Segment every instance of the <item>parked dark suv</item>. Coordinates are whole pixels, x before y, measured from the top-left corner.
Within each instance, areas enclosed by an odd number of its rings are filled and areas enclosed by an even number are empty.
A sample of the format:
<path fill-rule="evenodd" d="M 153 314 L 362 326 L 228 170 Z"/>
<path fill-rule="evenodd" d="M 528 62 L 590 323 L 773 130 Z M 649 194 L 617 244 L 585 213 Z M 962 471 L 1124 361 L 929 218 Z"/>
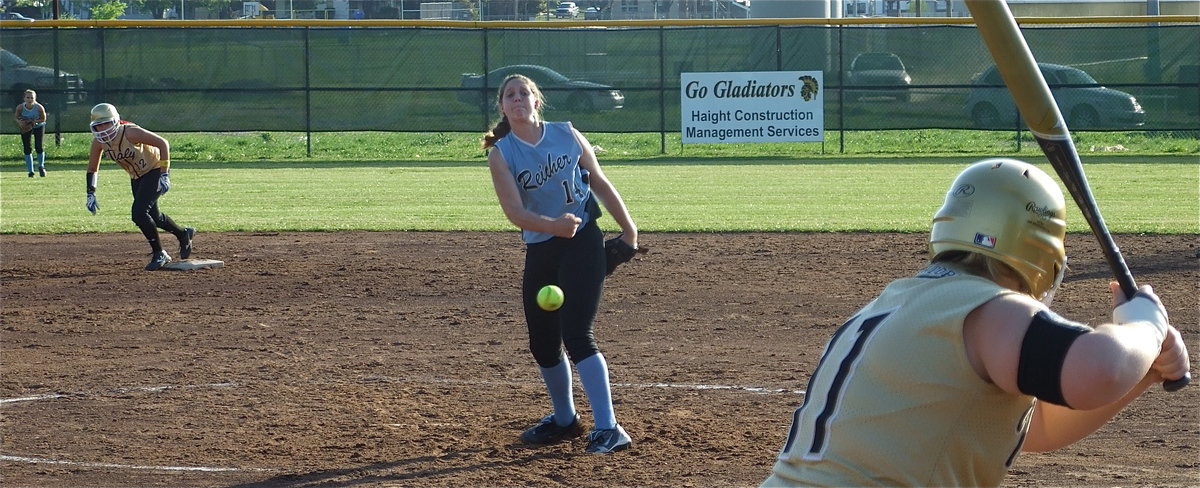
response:
<path fill-rule="evenodd" d="M 508 75 L 521 74 L 533 80 L 543 92 L 550 109 L 561 109 L 586 112 L 621 109 L 624 105 L 625 97 L 621 91 L 611 86 L 587 81 L 571 79 L 547 67 L 538 65 L 512 65 L 495 69 L 486 75 L 471 73 L 462 74 L 460 83 L 463 90 L 458 91 L 458 97 L 462 102 L 470 104 L 482 104 L 485 109 L 493 110 L 495 98 L 494 92 Z M 486 82 L 488 89 L 481 94 Z"/>
<path fill-rule="evenodd" d="M 15 54 L 4 49 L 0 49 L 0 88 L 3 92 L 5 100 L 20 100 L 23 92 L 27 89 L 33 89 L 39 92 L 39 97 L 54 103 L 56 98 L 47 94 L 43 96 L 40 92 L 61 89 L 66 89 L 66 96 L 59 99 L 67 103 L 76 103 L 85 101 L 87 94 L 84 90 L 84 83 L 78 75 L 61 71 L 58 74 L 62 81 L 61 85 L 55 83 L 55 71 L 48 67 L 31 65 Z"/>

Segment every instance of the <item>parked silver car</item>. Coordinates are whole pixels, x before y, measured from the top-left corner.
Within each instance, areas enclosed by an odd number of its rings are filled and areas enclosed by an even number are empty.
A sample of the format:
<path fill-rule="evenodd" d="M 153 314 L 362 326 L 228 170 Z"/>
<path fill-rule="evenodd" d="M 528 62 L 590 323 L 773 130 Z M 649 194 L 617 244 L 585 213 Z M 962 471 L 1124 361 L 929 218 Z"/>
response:
<path fill-rule="evenodd" d="M 910 95 L 907 88 L 912 82 L 912 78 L 900 58 L 895 53 L 881 52 L 869 52 L 860 54 L 854 57 L 846 76 L 846 80 L 848 87 L 846 98 L 850 101 L 856 101 L 868 98 L 888 99 L 903 102 L 910 102 Z M 877 86 L 882 88 L 868 90 L 855 88 L 859 86 Z"/>
<path fill-rule="evenodd" d="M 1039 68 L 1050 87 L 1059 108 L 1070 128 L 1132 128 L 1141 126 L 1145 123 L 1146 113 L 1136 98 L 1128 93 L 1102 86 L 1089 74 L 1077 68 L 1057 64 L 1039 63 Z M 1012 128 L 1016 123 L 1018 113 L 1010 93 L 995 66 L 991 66 L 973 79 L 965 107 L 966 112 L 977 128 Z"/>
<path fill-rule="evenodd" d="M 507 76 L 514 74 L 521 74 L 533 80 L 543 93 L 550 109 L 562 109 L 586 112 L 621 109 L 624 105 L 625 97 L 621 91 L 607 85 L 587 81 L 571 79 L 547 67 L 538 65 L 510 65 L 490 71 L 485 78 L 488 92 L 481 94 L 479 88 L 484 86 L 484 75 L 468 73 L 461 75 L 461 87 L 465 89 L 458 92 L 459 100 L 469 104 L 481 104 L 491 109 L 495 104 L 495 91 Z"/>
<path fill-rule="evenodd" d="M 0 12 L 0 20 L 22 21 L 33 22 L 35 19 L 29 17 L 19 13 L 15 12 Z"/>

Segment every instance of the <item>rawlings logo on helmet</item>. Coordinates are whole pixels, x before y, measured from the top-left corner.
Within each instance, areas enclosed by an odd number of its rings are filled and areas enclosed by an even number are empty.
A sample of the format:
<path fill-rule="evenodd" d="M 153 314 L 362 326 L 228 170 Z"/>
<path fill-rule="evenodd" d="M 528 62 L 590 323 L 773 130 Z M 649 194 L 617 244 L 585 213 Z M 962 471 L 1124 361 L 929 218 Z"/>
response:
<path fill-rule="evenodd" d="M 972 185 L 968 184 L 964 184 L 952 190 L 951 195 L 956 198 L 965 198 L 970 196 L 974 194 L 975 189 Z"/>
<path fill-rule="evenodd" d="M 1054 209 L 1047 205 L 1040 205 L 1036 202 L 1031 201 L 1026 204 L 1026 209 L 1031 215 L 1031 223 L 1037 225 L 1044 225 L 1048 223 L 1053 226 L 1055 221 L 1061 218 Z"/>
<path fill-rule="evenodd" d="M 115 139 L 119 128 L 120 117 L 114 105 L 106 103 L 99 103 L 91 109 L 91 120 L 90 127 L 96 140 L 102 143 L 108 143 Z M 111 125 L 101 130 L 96 130 L 96 126 L 102 124 L 111 122 Z"/>

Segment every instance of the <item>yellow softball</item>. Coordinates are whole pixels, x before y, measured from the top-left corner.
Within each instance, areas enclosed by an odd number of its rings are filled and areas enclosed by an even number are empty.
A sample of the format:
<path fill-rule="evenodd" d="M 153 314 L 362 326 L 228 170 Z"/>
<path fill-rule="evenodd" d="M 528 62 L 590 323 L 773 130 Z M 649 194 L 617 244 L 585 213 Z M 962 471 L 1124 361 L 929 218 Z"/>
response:
<path fill-rule="evenodd" d="M 540 308 L 547 311 L 554 311 L 560 308 L 564 301 L 564 294 L 561 288 L 555 285 L 546 285 L 539 290 L 536 300 Z"/>

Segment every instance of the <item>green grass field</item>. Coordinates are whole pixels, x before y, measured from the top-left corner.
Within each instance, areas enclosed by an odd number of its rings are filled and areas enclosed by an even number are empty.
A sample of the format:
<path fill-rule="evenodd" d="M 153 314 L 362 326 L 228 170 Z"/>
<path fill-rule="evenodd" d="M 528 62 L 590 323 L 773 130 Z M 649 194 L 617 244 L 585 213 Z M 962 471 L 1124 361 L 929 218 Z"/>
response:
<path fill-rule="evenodd" d="M 662 155 L 659 134 L 589 134 L 600 151 L 601 164 L 622 193 L 642 232 L 831 231 L 924 232 L 955 174 L 966 165 L 989 154 L 1024 159 L 1054 174 L 1032 141 L 1024 141 L 1019 152 L 1012 134 L 963 131 L 887 131 L 847 135 L 846 153 L 838 154 L 839 143 L 679 145 L 677 135 Z M 466 230 L 475 231 L 515 230 L 499 210 L 477 134 L 401 134 L 381 133 L 315 134 L 311 158 L 303 134 L 253 133 L 245 134 L 164 134 L 172 143 L 172 191 L 161 199 L 161 208 L 179 222 L 208 231 Z M 1174 137 L 1126 133 L 1086 133 L 1076 138 L 1090 181 L 1108 225 L 1115 232 L 1152 233 L 1200 233 L 1200 144 L 1194 134 Z M 109 160 L 102 163 L 99 186 L 100 214 L 92 217 L 84 208 L 84 175 L 88 140 L 86 134 L 68 134 L 60 147 L 48 141 L 48 178 L 26 178 L 18 137 L 0 136 L 4 156 L 0 179 L 0 233 L 134 232 L 127 213 L 131 198 L 127 175 Z M 1069 232 L 1089 232 L 1073 203 L 1068 212 Z M 605 217 L 601 226 L 615 230 L 613 222 Z M 1123 151 L 1102 151 L 1121 144 Z"/>

